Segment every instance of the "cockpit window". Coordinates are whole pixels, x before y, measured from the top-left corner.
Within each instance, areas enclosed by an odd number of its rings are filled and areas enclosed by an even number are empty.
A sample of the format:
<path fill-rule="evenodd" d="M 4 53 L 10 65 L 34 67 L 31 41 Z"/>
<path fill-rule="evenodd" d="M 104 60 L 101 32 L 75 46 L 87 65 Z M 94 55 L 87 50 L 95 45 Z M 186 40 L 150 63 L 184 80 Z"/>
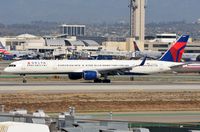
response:
<path fill-rule="evenodd" d="M 9 67 L 16 67 L 16 65 L 12 64 L 10 64 Z"/>

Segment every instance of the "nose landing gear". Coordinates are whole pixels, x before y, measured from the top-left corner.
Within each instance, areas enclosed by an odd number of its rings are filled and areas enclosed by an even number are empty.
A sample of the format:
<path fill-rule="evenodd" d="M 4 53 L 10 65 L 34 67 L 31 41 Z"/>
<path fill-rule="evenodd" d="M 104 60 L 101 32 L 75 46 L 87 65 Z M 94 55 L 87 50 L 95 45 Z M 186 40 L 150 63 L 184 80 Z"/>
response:
<path fill-rule="evenodd" d="M 23 75 L 19 75 L 23 77 L 22 83 L 27 83 L 27 81 L 25 77 L 25 74 L 21 74 Z"/>

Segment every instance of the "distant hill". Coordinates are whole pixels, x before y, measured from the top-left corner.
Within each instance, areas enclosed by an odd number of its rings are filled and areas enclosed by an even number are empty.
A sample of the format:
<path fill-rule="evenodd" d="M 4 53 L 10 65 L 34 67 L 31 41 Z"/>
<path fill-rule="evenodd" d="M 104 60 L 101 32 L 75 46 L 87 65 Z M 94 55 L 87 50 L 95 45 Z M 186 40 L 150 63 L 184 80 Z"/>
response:
<path fill-rule="evenodd" d="M 27 33 L 37 35 L 42 35 L 40 36 L 46 35 L 59 34 L 60 32 L 59 25 L 62 23 L 54 22 L 35 21 L 28 24 L 9 24 L 11 25 L 0 24 L 0 36 L 15 35 L 17 35 Z M 156 23 L 151 23 L 146 25 L 146 36 L 154 36 L 158 33 L 170 33 L 183 34 L 188 33 L 195 39 L 196 39 L 200 40 L 200 24 L 194 23 L 187 23 L 183 21 L 179 22 Z M 114 23 L 110 24 L 104 23 L 98 23 L 96 24 L 86 24 L 86 34 L 87 36 L 100 37 L 104 36 L 102 37 L 114 38 L 114 40 L 125 40 L 122 38 L 125 38 L 129 36 L 129 24 L 127 23 Z M 72 23 L 68 23 L 66 24 L 70 24 Z"/>

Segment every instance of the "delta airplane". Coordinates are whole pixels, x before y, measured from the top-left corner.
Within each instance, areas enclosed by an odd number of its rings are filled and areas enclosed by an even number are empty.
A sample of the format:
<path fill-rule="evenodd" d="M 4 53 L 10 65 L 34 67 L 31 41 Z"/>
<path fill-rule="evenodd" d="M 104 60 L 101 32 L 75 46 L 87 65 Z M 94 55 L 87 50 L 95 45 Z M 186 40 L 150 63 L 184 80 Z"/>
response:
<path fill-rule="evenodd" d="M 148 58 L 157 59 L 161 57 L 162 55 L 162 53 L 158 51 L 149 51 L 147 50 L 141 51 L 137 45 L 137 44 L 135 41 L 133 42 L 135 51 L 134 54 L 136 55 L 134 56 L 138 58 L 139 56 L 139 58 L 147 56 L 146 57 Z"/>
<path fill-rule="evenodd" d="M 10 73 L 23 75 L 24 77 L 25 78 L 25 75 L 30 74 L 68 74 L 68 77 L 73 80 L 79 79 L 90 80 L 94 80 L 95 83 L 101 83 L 99 82 L 107 83 L 111 83 L 107 76 L 114 75 L 123 75 L 132 74 L 130 75 L 139 74 L 149 74 L 153 73 L 169 71 L 172 67 L 180 65 L 183 65 L 183 63 L 179 63 L 180 61 L 189 37 L 189 35 L 182 35 L 177 41 L 159 60 L 146 60 L 146 58 L 143 60 L 24 60 L 18 61 L 11 63 L 8 67 L 4 69 L 4 71 Z M 24 78 L 22 82 L 27 82 Z M 103 78 L 103 80 L 100 79 Z"/>
<path fill-rule="evenodd" d="M 1 42 L 0 43 L 0 54 L 6 55 L 10 55 L 11 53 L 7 51 Z"/>
<path fill-rule="evenodd" d="M 4 55 L 3 56 L 3 59 L 8 60 L 20 60 L 24 58 L 36 58 L 37 56 L 37 54 L 31 51 L 7 51 L 1 42 L 0 43 L 0 54 Z"/>

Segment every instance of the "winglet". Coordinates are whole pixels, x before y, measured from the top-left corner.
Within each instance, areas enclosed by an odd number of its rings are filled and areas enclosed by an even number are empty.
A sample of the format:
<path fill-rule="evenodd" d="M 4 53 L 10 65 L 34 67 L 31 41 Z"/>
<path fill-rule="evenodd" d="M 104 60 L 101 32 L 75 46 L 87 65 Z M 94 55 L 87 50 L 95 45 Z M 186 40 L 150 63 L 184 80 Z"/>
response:
<path fill-rule="evenodd" d="M 146 55 L 139 66 L 144 66 L 144 65 L 146 61 L 147 57 Z"/>

